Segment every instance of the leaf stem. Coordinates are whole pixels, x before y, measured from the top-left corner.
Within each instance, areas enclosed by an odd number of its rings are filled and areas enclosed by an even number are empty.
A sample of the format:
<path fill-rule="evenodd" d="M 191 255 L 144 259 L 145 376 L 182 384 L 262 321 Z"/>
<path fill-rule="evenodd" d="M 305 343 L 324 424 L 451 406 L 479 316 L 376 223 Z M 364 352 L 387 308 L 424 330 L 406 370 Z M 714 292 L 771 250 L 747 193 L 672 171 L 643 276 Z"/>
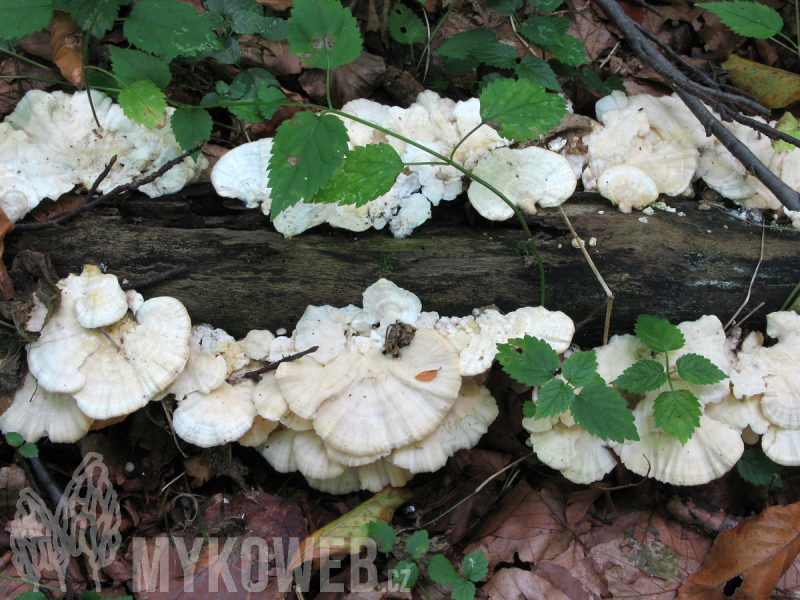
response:
<path fill-rule="evenodd" d="M 454 9 L 459 4 L 460 0 L 455 0 L 448 9 L 437 24 L 433 31 L 430 35 L 426 44 L 420 56 L 420 58 L 414 69 L 414 74 L 416 74 L 421 66 L 422 61 L 426 54 L 436 34 L 446 20 Z"/>
<path fill-rule="evenodd" d="M 471 130 L 463 137 L 459 141 L 453 149 L 450 155 L 450 159 L 453 159 L 457 151 L 467 138 L 477 131 L 479 128 L 485 124 L 483 120 Z"/>
<path fill-rule="evenodd" d="M 44 65 L 26 57 L 13 51 L 0 47 L 0 51 L 18 59 L 43 69 L 51 72 L 55 74 L 58 73 L 55 69 Z M 63 81 L 59 81 L 56 83 L 64 83 Z"/>

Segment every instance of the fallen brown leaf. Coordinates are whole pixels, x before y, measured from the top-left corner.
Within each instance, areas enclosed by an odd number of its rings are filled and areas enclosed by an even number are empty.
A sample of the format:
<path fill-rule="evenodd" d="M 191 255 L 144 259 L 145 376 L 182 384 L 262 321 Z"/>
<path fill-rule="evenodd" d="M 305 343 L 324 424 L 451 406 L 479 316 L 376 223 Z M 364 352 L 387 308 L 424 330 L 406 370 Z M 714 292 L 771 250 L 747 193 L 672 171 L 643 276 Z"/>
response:
<path fill-rule="evenodd" d="M 4 211 L 0 207 L 0 300 L 4 301 L 11 300 L 15 295 L 14 284 L 6 269 L 5 265 L 2 261 L 2 257 L 4 250 L 4 238 L 6 234 L 14 229 L 14 225 L 7 216 Z"/>
<path fill-rule="evenodd" d="M 721 66 L 731 74 L 731 81 L 740 88 L 757 97 L 762 104 L 768 108 L 783 108 L 800 100 L 800 78 L 797 74 L 767 66 L 731 55 Z"/>
<path fill-rule="evenodd" d="M 64 77 L 71 83 L 80 89 L 84 86 L 83 73 L 83 58 L 82 54 L 83 38 L 81 29 L 71 18 L 68 13 L 57 11 L 51 24 L 50 37 L 50 47 L 53 60 Z"/>
<path fill-rule="evenodd" d="M 769 507 L 758 516 L 745 519 L 740 525 L 722 532 L 715 541 L 701 569 L 686 580 L 679 590 L 678 600 L 711 600 L 729 598 L 733 596 L 732 590 L 722 593 L 726 584 L 737 577 L 742 580 L 741 585 L 735 592 L 736 600 L 765 600 L 769 598 L 778 581 L 789 569 L 800 551 L 800 503 L 795 503 L 787 506 Z"/>
<path fill-rule="evenodd" d="M 545 579 L 529 571 L 517 568 L 503 568 L 496 572 L 490 580 L 483 586 L 483 591 L 488 594 L 490 600 L 575 600 L 555 588 Z"/>
<path fill-rule="evenodd" d="M 415 376 L 415 379 L 423 382 L 432 381 L 437 376 L 440 369 L 431 370 L 422 372 Z"/>

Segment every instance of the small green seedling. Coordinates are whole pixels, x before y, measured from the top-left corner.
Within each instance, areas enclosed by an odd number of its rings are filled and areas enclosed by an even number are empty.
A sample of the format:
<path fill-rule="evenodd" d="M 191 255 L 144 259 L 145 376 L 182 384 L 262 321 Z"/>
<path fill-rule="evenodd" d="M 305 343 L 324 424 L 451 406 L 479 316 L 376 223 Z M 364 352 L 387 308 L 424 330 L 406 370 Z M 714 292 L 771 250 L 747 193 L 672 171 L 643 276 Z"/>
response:
<path fill-rule="evenodd" d="M 755 447 L 744 449 L 744 453 L 737 464 L 737 469 L 740 476 L 746 481 L 754 485 L 764 487 L 771 486 L 782 488 L 782 482 L 779 474 L 781 466 L 773 462 L 770 458 L 766 456 L 762 449 Z"/>
<path fill-rule="evenodd" d="M 443 554 L 434 554 L 426 561 L 425 556 L 431 547 L 427 531 L 423 530 L 414 533 L 406 541 L 404 550 L 397 548 L 397 539 L 394 530 L 383 521 L 373 521 L 364 526 L 365 535 L 377 541 L 379 551 L 383 553 L 395 552 L 405 556 L 394 569 L 392 575 L 393 581 L 404 590 L 409 590 L 417 584 L 420 576 L 420 566 L 427 564 L 428 577 L 435 583 L 441 585 L 451 585 L 451 599 L 456 600 L 472 600 L 475 596 L 475 583 L 484 578 L 488 571 L 488 559 L 482 551 L 469 554 L 461 563 L 461 570 L 464 576 L 459 575 L 449 560 Z"/>
<path fill-rule="evenodd" d="M 38 449 L 35 443 L 27 442 L 25 440 L 21 434 L 14 432 L 10 432 L 5 435 L 6 441 L 9 445 L 15 448 L 18 448 L 21 455 L 26 458 L 37 458 L 39 454 Z"/>

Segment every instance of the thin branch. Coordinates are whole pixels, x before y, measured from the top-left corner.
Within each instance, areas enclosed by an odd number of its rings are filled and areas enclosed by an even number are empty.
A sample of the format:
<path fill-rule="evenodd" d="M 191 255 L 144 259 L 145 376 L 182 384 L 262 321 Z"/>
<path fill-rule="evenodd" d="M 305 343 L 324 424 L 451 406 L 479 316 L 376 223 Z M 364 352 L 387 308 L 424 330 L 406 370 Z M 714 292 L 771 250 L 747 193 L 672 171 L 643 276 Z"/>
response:
<path fill-rule="evenodd" d="M 148 286 L 160 282 L 189 270 L 189 265 L 182 265 L 159 273 L 144 279 L 122 283 L 120 283 L 120 287 L 124 290 L 130 290 Z"/>
<path fill-rule="evenodd" d="M 800 148 L 800 139 L 793 137 L 766 124 L 732 111 L 724 105 L 720 107 L 720 115 L 724 120 L 727 116 L 738 122 L 764 134 L 771 139 L 784 141 Z"/>
<path fill-rule="evenodd" d="M 745 299 L 739 308 L 725 325 L 722 330 L 727 330 L 735 321 L 736 318 L 748 303 L 751 295 L 752 289 L 764 256 L 765 229 L 762 229 L 762 232 L 760 248 L 759 259 L 757 263 L 748 288 L 747 294 Z"/>
<path fill-rule="evenodd" d="M 240 376 L 228 380 L 229 383 L 245 378 L 258 380 L 263 373 L 269 372 L 277 369 L 283 362 L 290 362 L 312 353 L 318 350 L 319 346 L 313 346 L 303 351 L 286 357 L 285 357 L 266 366 L 256 370 L 248 372 Z"/>
<path fill-rule="evenodd" d="M 664 78 L 704 127 L 708 135 L 714 135 L 748 171 L 754 175 L 771 191 L 782 204 L 791 210 L 800 210 L 800 194 L 790 187 L 773 173 L 743 144 L 715 118 L 695 93 L 686 91 L 701 88 L 718 99 L 720 92 L 706 88 L 692 82 L 663 56 L 640 31 L 615 0 L 595 0 L 595 4 L 599 7 L 622 34 L 634 52 Z M 736 103 L 742 102 L 737 99 Z"/>
<path fill-rule="evenodd" d="M 78 208 L 43 222 L 16 224 L 15 229 L 37 229 L 54 226 L 109 199 L 125 192 L 135 190 L 157 179 L 188 157 L 201 150 L 205 142 L 201 142 L 191 150 L 187 151 L 164 164 L 161 168 L 147 176 L 134 182 L 117 186 L 111 191 L 92 200 L 88 196 L 82 205 Z M 101 181 L 108 173 L 113 165 L 113 160 L 93 185 L 91 189 L 96 189 Z"/>

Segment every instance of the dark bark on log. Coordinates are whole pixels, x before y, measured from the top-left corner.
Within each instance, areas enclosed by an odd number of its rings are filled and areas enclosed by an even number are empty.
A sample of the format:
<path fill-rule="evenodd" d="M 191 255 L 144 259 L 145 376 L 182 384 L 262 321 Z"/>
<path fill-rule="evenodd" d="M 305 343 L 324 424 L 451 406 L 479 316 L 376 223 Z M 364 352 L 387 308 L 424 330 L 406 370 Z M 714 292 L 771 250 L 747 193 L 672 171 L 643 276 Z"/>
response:
<path fill-rule="evenodd" d="M 190 271 L 140 290 L 146 298 L 167 294 L 183 301 L 195 323 L 207 322 L 240 337 L 252 328 L 293 328 L 308 304 L 361 305 L 361 292 L 378 278 L 382 256 L 391 260 L 392 270 L 385 276 L 421 297 L 423 309 L 449 316 L 466 316 L 473 308 L 493 304 L 506 311 L 539 303 L 539 277 L 533 258 L 515 254 L 514 245 L 525 237 L 514 221 L 493 224 L 476 216 L 471 224 L 461 199 L 434 209 L 434 219 L 416 230 L 409 239 L 395 240 L 388 231 L 347 232 L 323 226 L 286 241 L 257 210 L 232 210 L 241 203 L 217 198 L 206 185 L 169 197 L 154 199 L 138 196 L 83 216 L 68 230 L 44 229 L 13 232 L 6 237 L 6 260 L 24 248 L 49 253 L 60 275 L 79 271 L 85 262 L 103 263 L 109 271 L 132 280 L 141 280 L 186 263 Z M 669 200 L 685 217 L 657 210 L 644 225 L 641 212 L 623 216 L 595 194 L 583 194 L 564 205 L 573 225 L 585 240 L 596 236 L 598 246 L 588 249 L 615 296 L 610 333 L 631 333 L 637 315 L 647 313 L 678 322 L 713 313 L 726 322 L 744 300 L 759 255 L 761 229 L 716 211 L 699 211 L 695 200 Z M 603 292 L 578 249 L 571 247 L 569 233 L 557 210 L 550 209 L 528 219 L 547 272 L 547 307 L 581 321 L 603 302 Z M 779 308 L 798 280 L 800 232 L 767 230 L 764 257 L 749 305 L 766 304 L 746 325 L 764 329 L 764 315 Z M 583 345 L 601 344 L 603 311 L 575 337 Z"/>

